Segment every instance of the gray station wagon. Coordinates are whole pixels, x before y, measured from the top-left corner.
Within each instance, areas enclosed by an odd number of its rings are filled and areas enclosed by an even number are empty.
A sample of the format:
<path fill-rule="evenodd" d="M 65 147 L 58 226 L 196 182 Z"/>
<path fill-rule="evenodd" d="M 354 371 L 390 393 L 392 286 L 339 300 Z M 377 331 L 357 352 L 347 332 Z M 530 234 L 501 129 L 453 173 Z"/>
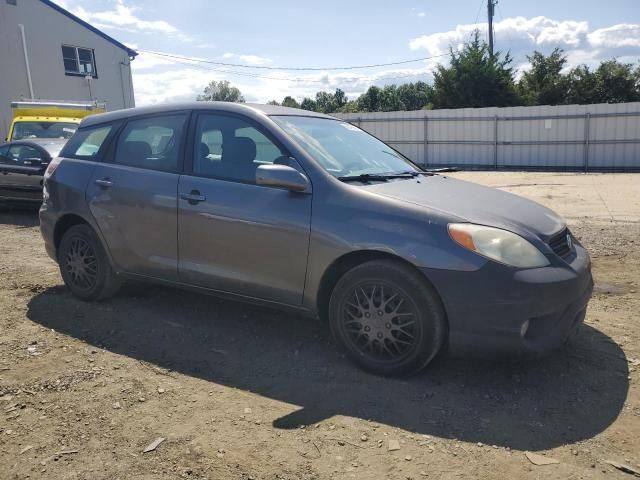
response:
<path fill-rule="evenodd" d="M 101 300 L 115 293 L 124 278 L 141 279 L 292 309 L 327 321 L 338 344 L 361 366 L 378 374 L 395 375 L 420 371 L 445 346 L 459 350 L 539 353 L 563 344 L 583 320 L 593 286 L 588 255 L 558 215 L 544 207 L 514 195 L 424 171 L 388 145 L 349 123 L 318 113 L 273 106 L 202 102 L 125 110 L 87 117 L 47 170 L 40 220 L 47 253 L 59 263 L 63 279 L 73 294 L 85 300 Z"/>

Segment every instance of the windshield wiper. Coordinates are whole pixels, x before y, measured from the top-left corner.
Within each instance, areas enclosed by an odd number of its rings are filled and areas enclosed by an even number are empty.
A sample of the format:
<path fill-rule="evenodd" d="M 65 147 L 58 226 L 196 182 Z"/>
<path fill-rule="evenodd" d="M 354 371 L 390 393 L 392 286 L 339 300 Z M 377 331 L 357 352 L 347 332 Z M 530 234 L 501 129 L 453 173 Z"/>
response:
<path fill-rule="evenodd" d="M 358 181 L 362 182 L 375 181 L 387 181 L 390 177 L 386 175 L 376 174 L 369 174 L 365 173 L 365 174 L 354 175 L 348 176 L 342 176 L 336 177 L 340 180 L 344 182 Z"/>
<path fill-rule="evenodd" d="M 433 176 L 434 174 L 433 172 L 421 170 L 422 171 L 412 170 L 410 171 L 405 171 L 396 173 L 399 175 L 410 175 L 411 177 L 415 177 L 421 175 Z"/>

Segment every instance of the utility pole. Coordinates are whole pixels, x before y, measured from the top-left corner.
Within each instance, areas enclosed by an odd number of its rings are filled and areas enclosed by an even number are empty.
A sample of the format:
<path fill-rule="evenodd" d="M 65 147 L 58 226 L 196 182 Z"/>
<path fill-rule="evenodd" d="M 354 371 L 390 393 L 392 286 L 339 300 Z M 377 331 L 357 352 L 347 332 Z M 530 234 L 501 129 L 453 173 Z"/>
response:
<path fill-rule="evenodd" d="M 488 29 L 489 49 L 490 55 L 493 56 L 494 52 L 494 33 L 493 24 L 494 10 L 495 6 L 498 2 L 498 0 L 487 0 L 488 20 Z"/>

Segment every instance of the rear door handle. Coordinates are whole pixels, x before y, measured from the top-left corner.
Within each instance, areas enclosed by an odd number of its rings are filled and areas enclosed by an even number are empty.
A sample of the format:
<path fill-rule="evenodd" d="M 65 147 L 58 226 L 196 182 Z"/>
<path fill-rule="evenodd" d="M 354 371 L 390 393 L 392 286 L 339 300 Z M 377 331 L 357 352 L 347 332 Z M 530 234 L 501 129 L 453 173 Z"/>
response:
<path fill-rule="evenodd" d="M 113 184 L 113 182 L 105 178 L 106 179 L 98 179 L 93 182 L 101 187 L 107 188 L 112 186 Z"/>
<path fill-rule="evenodd" d="M 189 193 L 182 193 L 180 194 L 180 198 L 187 201 L 191 204 L 194 205 L 200 202 L 202 202 L 206 200 L 206 196 L 200 194 L 200 192 L 196 190 L 193 190 Z"/>

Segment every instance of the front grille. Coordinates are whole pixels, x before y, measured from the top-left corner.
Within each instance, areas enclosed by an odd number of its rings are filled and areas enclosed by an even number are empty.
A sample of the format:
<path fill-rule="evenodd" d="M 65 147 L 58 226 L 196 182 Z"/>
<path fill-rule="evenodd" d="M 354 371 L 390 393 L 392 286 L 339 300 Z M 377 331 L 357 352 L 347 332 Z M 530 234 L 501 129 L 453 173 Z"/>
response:
<path fill-rule="evenodd" d="M 572 249 L 568 239 L 570 232 L 566 228 L 551 237 L 548 242 L 549 246 L 553 250 L 555 254 L 564 259 L 569 258 L 572 254 Z"/>

